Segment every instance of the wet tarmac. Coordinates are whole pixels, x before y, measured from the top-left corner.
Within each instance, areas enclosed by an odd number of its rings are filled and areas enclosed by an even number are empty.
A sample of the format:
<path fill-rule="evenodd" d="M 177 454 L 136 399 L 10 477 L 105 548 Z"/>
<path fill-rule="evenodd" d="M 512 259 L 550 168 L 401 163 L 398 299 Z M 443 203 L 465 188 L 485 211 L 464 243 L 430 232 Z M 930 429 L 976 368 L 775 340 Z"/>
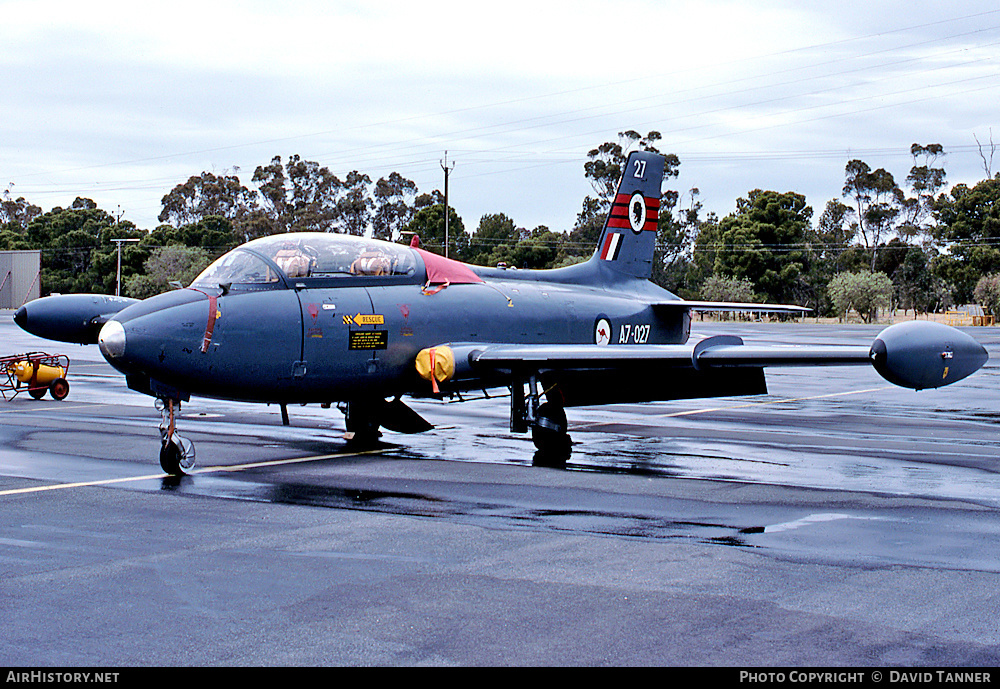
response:
<path fill-rule="evenodd" d="M 130 391 L 94 348 L 45 342 L 22 332 L 0 311 L 2 355 L 39 350 L 70 355 L 70 395 L 62 402 L 21 395 L 0 405 L 0 664 L 19 666 L 246 665 L 996 665 L 1000 659 L 1000 447 L 1000 328 L 969 329 L 992 355 L 984 370 L 948 388 L 918 393 L 893 387 L 868 368 L 769 369 L 767 396 L 573 409 L 568 412 L 575 449 L 566 471 L 533 467 L 531 439 L 508 431 L 509 400 L 501 395 L 450 403 L 415 401 L 411 405 L 437 428 L 416 437 L 386 433 L 383 449 L 353 454 L 344 446 L 342 414 L 314 406 L 289 408 L 292 426 L 283 427 L 279 408 L 197 399 L 184 406 L 178 427 L 197 447 L 199 471 L 180 480 L 162 475 L 157 462 L 159 416 L 149 398 Z M 748 342 L 868 343 L 880 327 L 795 324 L 695 324 L 697 333 L 739 333 Z"/>

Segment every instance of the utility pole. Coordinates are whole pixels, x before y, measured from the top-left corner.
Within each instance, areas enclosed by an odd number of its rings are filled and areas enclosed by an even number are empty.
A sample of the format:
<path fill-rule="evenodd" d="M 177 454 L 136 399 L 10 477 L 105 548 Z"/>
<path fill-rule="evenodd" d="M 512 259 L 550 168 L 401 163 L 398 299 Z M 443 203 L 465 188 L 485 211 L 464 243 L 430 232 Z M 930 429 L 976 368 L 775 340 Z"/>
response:
<path fill-rule="evenodd" d="M 445 151 L 445 155 L 443 160 L 440 164 L 444 173 L 444 204 L 445 240 L 445 257 L 447 258 L 449 253 L 449 176 L 455 165 L 454 161 L 449 168 L 447 157 L 447 151 Z"/>
<path fill-rule="evenodd" d="M 122 243 L 127 242 L 139 242 L 139 239 L 129 239 L 124 238 L 120 239 L 111 239 L 110 241 L 117 243 L 117 279 L 116 296 L 120 296 L 121 278 L 121 261 Z"/>

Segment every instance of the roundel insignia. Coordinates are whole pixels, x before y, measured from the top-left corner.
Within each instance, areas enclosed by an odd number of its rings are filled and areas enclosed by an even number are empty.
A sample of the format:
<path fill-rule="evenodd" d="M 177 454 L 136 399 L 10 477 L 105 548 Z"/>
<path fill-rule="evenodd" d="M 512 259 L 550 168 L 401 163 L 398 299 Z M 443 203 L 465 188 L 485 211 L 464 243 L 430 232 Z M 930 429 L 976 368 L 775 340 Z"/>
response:
<path fill-rule="evenodd" d="M 606 319 L 602 318 L 597 321 L 595 328 L 595 343 L 598 345 L 608 345 L 611 340 L 611 323 Z"/>
<path fill-rule="evenodd" d="M 637 191 L 632 196 L 629 203 L 629 219 L 632 231 L 637 234 L 641 232 L 645 226 L 647 213 L 645 200 L 641 191 Z"/>

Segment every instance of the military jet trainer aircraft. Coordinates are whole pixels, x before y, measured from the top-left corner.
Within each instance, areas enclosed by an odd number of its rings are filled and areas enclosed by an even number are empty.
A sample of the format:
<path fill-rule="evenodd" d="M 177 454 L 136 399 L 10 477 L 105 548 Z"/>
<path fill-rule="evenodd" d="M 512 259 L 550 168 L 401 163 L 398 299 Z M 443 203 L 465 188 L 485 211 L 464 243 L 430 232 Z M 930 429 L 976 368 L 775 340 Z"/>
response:
<path fill-rule="evenodd" d="M 964 332 L 933 322 L 910 322 L 889 327 L 869 346 L 746 346 L 737 336 L 716 336 L 688 345 L 692 310 L 803 312 L 801 307 L 685 301 L 650 282 L 664 163 L 662 156 L 642 151 L 631 153 L 594 256 L 588 262 L 553 270 L 520 270 L 471 266 L 413 247 L 339 234 L 289 233 L 257 239 L 232 250 L 213 263 L 189 286 L 139 302 L 101 295 L 50 296 L 27 303 L 13 317 L 20 327 L 41 337 L 98 345 L 107 361 L 126 376 L 128 387 L 156 398 L 162 414 L 160 463 L 167 473 L 183 474 L 194 466 L 194 447 L 175 431 L 176 412 L 192 395 L 280 404 L 286 424 L 288 403 L 338 403 L 346 416 L 347 439 L 358 446 L 377 443 L 380 427 L 400 432 L 423 432 L 433 427 L 403 402 L 401 397 L 454 395 L 463 391 L 503 387 L 511 389 L 510 430 L 533 435 L 536 463 L 562 465 L 571 453 L 565 408 L 572 406 L 766 393 L 764 366 L 872 364 L 889 382 L 916 389 L 940 387 L 971 375 L 987 361 L 986 350 Z"/>

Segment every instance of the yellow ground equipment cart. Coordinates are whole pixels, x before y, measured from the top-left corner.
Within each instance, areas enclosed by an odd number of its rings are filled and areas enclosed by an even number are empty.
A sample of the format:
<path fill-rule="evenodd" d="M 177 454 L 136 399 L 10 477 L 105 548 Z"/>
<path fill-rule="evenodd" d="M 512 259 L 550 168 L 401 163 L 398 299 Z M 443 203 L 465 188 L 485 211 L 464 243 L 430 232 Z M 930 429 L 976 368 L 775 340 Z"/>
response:
<path fill-rule="evenodd" d="M 25 389 L 34 399 L 39 399 L 48 391 L 55 400 L 62 400 L 68 395 L 69 385 L 66 379 L 69 367 L 69 358 L 65 355 L 55 355 L 39 352 L 31 352 L 7 357 L 0 357 L 0 393 L 4 400 L 12 399 Z"/>

